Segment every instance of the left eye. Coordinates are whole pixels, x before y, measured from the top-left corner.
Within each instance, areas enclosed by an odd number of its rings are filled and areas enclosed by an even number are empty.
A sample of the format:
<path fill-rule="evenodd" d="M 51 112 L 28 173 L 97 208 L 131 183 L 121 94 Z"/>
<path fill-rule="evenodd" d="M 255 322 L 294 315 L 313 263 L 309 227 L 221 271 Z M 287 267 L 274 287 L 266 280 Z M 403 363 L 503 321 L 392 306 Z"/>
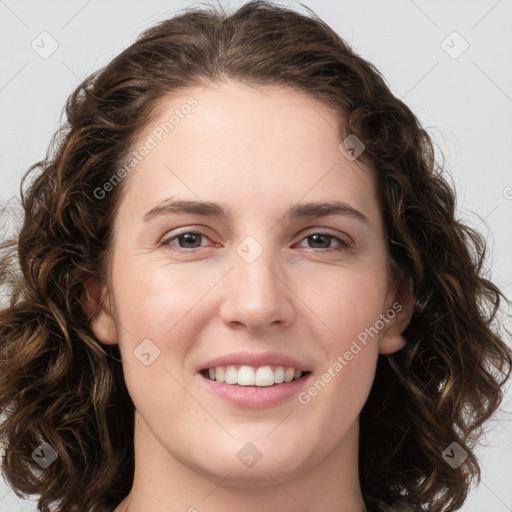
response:
<path fill-rule="evenodd" d="M 348 241 L 335 236 L 328 233 L 313 233 L 306 236 L 303 240 L 313 239 L 314 243 L 319 243 L 322 245 L 326 240 L 328 245 L 330 245 L 330 241 L 334 240 L 338 242 L 338 247 L 330 248 L 324 248 L 328 250 L 322 252 L 333 251 L 339 251 L 350 247 L 350 243 Z M 315 250 L 319 248 L 314 247 Z"/>
<path fill-rule="evenodd" d="M 177 250 L 183 249 L 183 252 L 191 252 L 186 249 L 195 249 L 201 247 L 200 240 L 200 236 L 210 240 L 204 233 L 191 231 L 189 232 L 184 232 L 162 241 L 160 245 L 177 247 L 173 242 L 178 241 Z M 333 240 L 338 241 L 338 246 L 333 248 L 327 247 L 312 247 L 312 249 L 326 249 L 322 252 L 333 251 L 339 251 L 350 247 L 350 242 L 335 236 L 328 233 L 322 233 L 312 233 L 304 237 L 301 241 L 311 239 L 314 244 L 327 245 L 328 247 Z"/>

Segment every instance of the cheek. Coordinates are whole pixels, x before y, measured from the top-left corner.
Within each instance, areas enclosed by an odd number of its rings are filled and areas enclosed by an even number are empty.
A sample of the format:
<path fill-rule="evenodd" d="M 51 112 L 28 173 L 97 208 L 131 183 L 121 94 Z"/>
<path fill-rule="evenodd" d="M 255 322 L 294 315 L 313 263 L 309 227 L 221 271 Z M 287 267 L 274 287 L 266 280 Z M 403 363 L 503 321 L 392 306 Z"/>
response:
<path fill-rule="evenodd" d="M 294 290 L 310 311 L 309 315 L 314 314 L 325 328 L 327 342 L 341 349 L 349 342 L 374 324 L 384 311 L 387 288 L 387 276 L 384 264 L 357 268 L 340 267 L 307 278 L 301 283 L 296 283 Z"/>
<path fill-rule="evenodd" d="M 316 341 L 317 347 L 323 354 L 322 367 L 300 403 L 304 405 L 311 403 L 314 408 L 318 407 L 319 415 L 322 410 L 343 422 L 343 418 L 357 416 L 367 397 L 374 379 L 375 369 L 378 356 L 378 344 L 381 334 L 379 319 L 384 310 L 387 280 L 385 270 L 376 264 L 373 269 L 369 268 L 363 272 L 356 272 L 352 269 L 338 269 L 329 276 L 321 276 L 314 282 L 318 285 L 314 289 L 306 286 L 301 290 L 305 301 L 315 315 L 308 314 L 311 319 L 319 320 L 322 326 Z M 335 408 L 329 412 L 330 406 Z"/>
<path fill-rule="evenodd" d="M 195 346 L 195 340 L 200 339 L 200 334 L 209 316 L 201 313 L 204 298 L 218 279 L 217 275 L 209 277 L 201 273 L 201 279 L 191 279 L 189 273 L 180 272 L 177 266 L 160 266 L 149 264 L 131 267 L 120 259 L 117 272 L 113 276 L 113 285 L 116 292 L 116 309 L 120 347 L 126 384 L 131 397 L 139 410 L 143 411 L 151 417 L 155 415 L 166 416 L 170 409 L 162 406 L 162 399 L 164 395 L 166 404 L 179 401 L 185 407 L 182 388 L 175 383 L 186 381 L 185 367 L 187 356 Z"/>
<path fill-rule="evenodd" d="M 330 292 L 321 294 L 316 299 L 310 294 L 310 302 L 315 300 L 314 313 L 327 328 L 322 330 L 322 337 L 317 342 L 317 346 L 324 354 L 322 368 L 318 376 L 330 391 L 326 395 L 332 393 L 328 401 L 337 401 L 336 393 L 346 394 L 347 389 L 353 396 L 360 394 L 365 395 L 373 381 L 374 369 L 378 354 L 378 341 L 381 333 L 375 327 L 383 310 L 384 294 L 373 279 L 344 279 L 340 277 L 339 281 L 330 283 Z M 319 386 L 323 390 L 321 382 Z"/>
<path fill-rule="evenodd" d="M 144 417 L 157 418 L 167 424 L 172 424 L 172 408 L 167 407 L 169 403 L 180 403 L 180 412 L 186 415 L 191 405 L 178 382 L 186 382 L 185 363 L 187 355 L 194 346 L 194 340 L 198 340 L 202 328 L 201 301 L 215 283 L 215 279 L 206 278 L 203 273 L 201 279 L 191 279 L 188 273 L 180 272 L 177 266 L 159 266 L 146 261 L 144 265 L 129 265 L 120 259 L 117 266 L 118 270 L 113 285 L 116 292 L 116 310 L 118 317 L 120 342 L 126 386 L 136 407 Z"/>
<path fill-rule="evenodd" d="M 123 331 L 129 332 L 132 344 L 146 337 L 154 338 L 155 343 L 160 343 L 165 339 L 176 338 L 175 332 L 181 329 L 187 324 L 188 316 L 206 294 L 210 291 L 216 280 L 216 276 L 208 277 L 201 270 L 201 279 L 197 278 L 197 271 L 185 272 L 178 266 L 156 264 L 146 260 L 143 265 L 125 264 L 124 260 L 119 260 L 118 270 L 114 277 L 114 288 L 116 292 L 116 302 L 117 318 Z"/>
<path fill-rule="evenodd" d="M 225 269 L 210 265 L 163 264 L 150 258 L 140 258 L 145 264 L 135 262 L 137 258 L 124 257 L 121 252 L 114 264 L 113 282 L 116 293 L 116 311 L 124 350 L 133 351 L 142 340 L 150 338 L 159 348 L 176 352 L 185 351 L 196 333 L 217 314 L 219 305 L 216 300 L 214 288 L 225 273 Z M 382 312 L 387 282 L 385 265 L 374 262 L 368 264 L 364 262 L 356 267 L 311 263 L 307 269 L 291 270 L 285 275 L 286 287 L 276 287 L 276 293 L 283 293 L 282 299 L 292 302 L 296 312 L 298 324 L 305 322 L 319 334 L 325 332 L 321 345 L 333 345 L 334 349 L 341 350 L 368 327 L 372 326 Z"/>
<path fill-rule="evenodd" d="M 316 300 L 315 313 L 326 327 L 321 329 L 321 336 L 316 341 L 318 350 L 323 354 L 321 367 L 308 387 L 296 398 L 310 418 L 324 418 L 318 421 L 310 420 L 312 435 L 322 439 L 323 446 L 330 446 L 338 441 L 340 437 L 358 416 L 366 401 L 373 383 L 378 355 L 378 342 L 381 332 L 374 329 L 383 310 L 384 294 L 381 290 L 381 283 L 374 281 L 378 277 L 352 279 L 339 277 L 338 281 L 332 281 Z M 338 425 L 338 429 L 325 429 L 325 418 L 329 418 L 329 422 Z M 309 302 L 315 297 L 310 291 Z"/>

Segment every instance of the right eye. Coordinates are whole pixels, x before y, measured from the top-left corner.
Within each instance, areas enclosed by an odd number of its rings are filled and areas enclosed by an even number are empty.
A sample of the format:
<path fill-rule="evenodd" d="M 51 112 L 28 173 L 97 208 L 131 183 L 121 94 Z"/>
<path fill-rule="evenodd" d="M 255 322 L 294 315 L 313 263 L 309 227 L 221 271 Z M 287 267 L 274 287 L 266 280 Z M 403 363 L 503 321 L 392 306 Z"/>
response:
<path fill-rule="evenodd" d="M 197 246 L 198 241 L 203 237 L 209 239 L 204 233 L 197 231 L 184 231 L 163 240 L 159 245 L 162 246 L 168 246 L 172 248 L 172 250 L 177 250 L 180 252 L 190 252 L 195 249 L 202 247 L 201 245 Z M 172 242 L 178 241 L 178 246 Z"/>

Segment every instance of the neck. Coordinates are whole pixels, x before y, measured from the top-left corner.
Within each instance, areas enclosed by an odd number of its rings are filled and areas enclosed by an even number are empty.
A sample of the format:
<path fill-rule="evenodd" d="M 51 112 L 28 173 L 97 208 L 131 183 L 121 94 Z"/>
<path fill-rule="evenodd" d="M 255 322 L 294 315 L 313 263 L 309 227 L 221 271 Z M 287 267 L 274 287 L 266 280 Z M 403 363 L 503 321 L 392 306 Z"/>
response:
<path fill-rule="evenodd" d="M 275 468 L 248 480 L 235 479 L 228 474 L 216 476 L 204 473 L 197 467 L 177 459 L 162 446 L 136 413 L 135 430 L 135 472 L 132 490 L 125 500 L 116 508 L 115 512 L 198 512 L 206 509 L 210 512 L 225 512 L 226 508 L 248 512 L 258 512 L 264 509 L 286 512 L 323 512 L 327 510 L 334 512 L 366 512 L 360 488 L 358 472 L 358 421 L 352 424 L 336 448 L 318 464 L 302 471 L 286 472 L 286 468 Z"/>

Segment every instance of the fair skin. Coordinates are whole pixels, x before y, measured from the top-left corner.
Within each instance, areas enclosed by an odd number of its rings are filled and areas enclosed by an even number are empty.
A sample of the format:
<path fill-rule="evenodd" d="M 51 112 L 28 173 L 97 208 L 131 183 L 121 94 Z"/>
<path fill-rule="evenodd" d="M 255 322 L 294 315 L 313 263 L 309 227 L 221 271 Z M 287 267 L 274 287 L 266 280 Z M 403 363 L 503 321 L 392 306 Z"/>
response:
<path fill-rule="evenodd" d="M 358 161 L 350 161 L 339 151 L 338 114 L 317 100 L 285 87 L 248 87 L 231 81 L 181 91 L 164 99 L 156 117 L 140 136 L 138 144 L 192 95 L 199 104 L 142 159 L 130 177 L 115 219 L 109 302 L 93 320 L 93 329 L 100 342 L 120 345 L 126 384 L 135 405 L 135 476 L 131 492 L 114 512 L 208 511 L 361 512 L 365 510 L 358 478 L 358 417 L 370 391 L 379 354 L 392 353 L 404 346 L 400 335 L 410 319 L 412 292 L 395 285 L 387 270 L 386 242 L 373 171 Z M 308 390 L 366 328 L 371 326 L 397 302 L 404 306 L 306 405 L 298 401 L 297 392 L 273 405 L 253 408 L 229 402 L 211 391 L 199 371 L 212 358 L 242 352 L 257 354 L 273 350 L 294 358 L 311 372 L 297 382 L 301 391 Z M 190 213 L 166 213 L 142 220 L 148 211 L 170 198 L 222 203 L 231 213 L 226 218 Z M 284 218 L 286 211 L 297 203 L 340 201 L 364 215 L 342 214 L 309 218 Z M 160 350 L 159 356 L 146 367 L 133 352 L 145 338 Z M 263 249 L 250 264 L 236 250 L 248 235 Z M 236 453 L 250 441 L 262 456 L 249 468 Z M 88 285 L 90 305 L 99 300 L 100 290 Z M 241 245 L 255 255 L 256 246 Z"/>

